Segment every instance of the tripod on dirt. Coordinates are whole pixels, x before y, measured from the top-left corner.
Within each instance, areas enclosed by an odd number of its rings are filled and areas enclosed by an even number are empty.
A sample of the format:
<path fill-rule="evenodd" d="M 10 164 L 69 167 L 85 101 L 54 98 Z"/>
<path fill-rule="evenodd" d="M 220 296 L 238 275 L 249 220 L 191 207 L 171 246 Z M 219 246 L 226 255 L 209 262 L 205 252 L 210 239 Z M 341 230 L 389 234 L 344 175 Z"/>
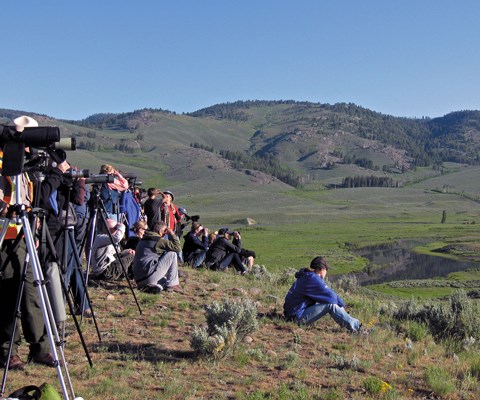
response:
<path fill-rule="evenodd" d="M 36 243 L 29 220 L 26 206 L 21 204 L 20 195 L 20 175 L 13 178 L 15 190 L 16 204 L 9 207 L 8 212 L 3 224 L 2 232 L 0 236 L 0 245 L 2 245 L 6 234 L 8 225 L 14 223 L 21 225 L 21 229 L 14 242 L 14 246 L 20 245 L 23 234 L 27 252 L 24 263 L 22 281 L 17 296 L 15 312 L 15 319 L 20 317 L 20 306 L 24 289 L 25 279 L 27 275 L 27 269 L 30 267 L 33 273 L 34 283 L 38 290 L 39 301 L 52 354 L 59 381 L 64 399 L 70 400 L 69 392 L 73 398 L 76 398 L 65 359 L 64 348 L 58 332 L 54 314 L 47 289 L 47 283 L 44 277 L 36 247 Z M 4 395 L 6 382 L 8 374 L 9 361 L 12 353 L 13 341 L 16 334 L 16 322 L 13 326 L 6 366 L 2 382 L 1 395 Z M 33 221 L 33 226 L 37 226 L 36 217 Z M 33 209 L 34 213 L 41 211 L 40 209 Z"/>
<path fill-rule="evenodd" d="M 84 343 L 77 317 L 78 313 L 82 319 L 85 310 L 89 309 L 96 329 L 99 341 L 102 340 L 91 299 L 89 295 L 86 279 L 83 272 L 81 258 L 80 258 L 75 237 L 74 226 L 76 222 L 76 214 L 74 208 L 69 206 L 72 191 L 73 181 L 67 179 L 68 187 L 68 191 L 66 197 L 66 214 L 64 219 L 62 228 L 63 258 L 62 266 L 65 279 L 62 283 L 64 290 L 64 294 L 69 304 L 69 308 L 86 353 L 90 366 L 93 366 L 86 347 Z M 75 302 L 75 307 L 72 303 L 72 297 Z"/>
<path fill-rule="evenodd" d="M 123 262 L 119 251 L 107 224 L 107 212 L 103 203 L 100 197 L 100 191 L 97 185 L 92 185 L 91 197 L 90 200 L 92 204 L 91 210 L 87 227 L 87 233 L 81 246 L 82 252 L 86 245 L 87 247 L 87 259 L 86 282 L 88 283 L 90 268 L 92 260 L 92 249 L 98 228 L 98 223 L 101 222 L 104 230 L 108 235 L 111 244 L 115 250 L 116 259 L 119 261 L 123 275 L 127 282 L 140 314 L 143 314 L 137 298 L 133 289 L 133 287 L 126 268 Z"/>

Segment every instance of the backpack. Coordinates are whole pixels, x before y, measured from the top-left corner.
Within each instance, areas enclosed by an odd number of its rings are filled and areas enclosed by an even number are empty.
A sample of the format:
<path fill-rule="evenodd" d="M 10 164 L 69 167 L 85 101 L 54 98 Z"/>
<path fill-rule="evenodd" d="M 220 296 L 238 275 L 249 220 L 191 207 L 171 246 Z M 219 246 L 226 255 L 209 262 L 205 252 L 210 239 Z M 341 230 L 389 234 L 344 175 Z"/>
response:
<path fill-rule="evenodd" d="M 47 383 L 43 383 L 40 387 L 33 385 L 29 385 L 21 388 L 10 394 L 7 399 L 32 400 L 61 400 L 62 398 L 55 388 L 51 385 Z"/>

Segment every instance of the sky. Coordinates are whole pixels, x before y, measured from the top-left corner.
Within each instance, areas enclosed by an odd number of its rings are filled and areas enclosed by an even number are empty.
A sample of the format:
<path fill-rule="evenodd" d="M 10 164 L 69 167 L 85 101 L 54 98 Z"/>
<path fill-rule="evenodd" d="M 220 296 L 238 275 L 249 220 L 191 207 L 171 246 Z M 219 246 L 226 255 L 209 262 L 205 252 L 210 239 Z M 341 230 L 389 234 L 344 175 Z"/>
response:
<path fill-rule="evenodd" d="M 480 54 L 477 47 L 480 41 L 480 1 L 476 0 L 374 0 L 120 0 L 88 0 L 76 1 L 54 0 L 4 0 L 1 7 L 0 108 L 39 113 L 60 119 L 81 120 L 93 114 L 127 112 L 151 107 L 184 114 L 217 104 L 242 100 L 291 100 L 333 104 L 341 102 L 351 103 L 389 115 L 414 118 L 442 116 L 452 111 L 480 109 Z"/>

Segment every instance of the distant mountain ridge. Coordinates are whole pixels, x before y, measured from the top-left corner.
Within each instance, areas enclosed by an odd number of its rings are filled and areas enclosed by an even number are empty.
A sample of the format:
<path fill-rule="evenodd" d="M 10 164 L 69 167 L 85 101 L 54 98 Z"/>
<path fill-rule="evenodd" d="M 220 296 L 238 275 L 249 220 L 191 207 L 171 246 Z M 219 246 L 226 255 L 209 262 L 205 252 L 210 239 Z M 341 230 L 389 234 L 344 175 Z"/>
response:
<path fill-rule="evenodd" d="M 117 151 L 148 158 L 160 151 L 165 155 L 187 148 L 207 149 L 215 154 L 228 151 L 230 156 L 240 155 L 273 160 L 280 165 L 304 176 L 304 182 L 313 182 L 333 170 L 337 171 L 336 175 L 363 174 L 397 174 L 422 166 L 440 165 L 445 162 L 461 163 L 471 165 L 480 165 L 480 111 L 456 111 L 439 118 L 415 119 L 389 116 L 350 103 L 324 104 L 289 100 L 273 101 L 252 100 L 214 105 L 188 114 L 180 114 L 160 109 L 144 109 L 131 112 L 114 114 L 95 114 L 80 121 L 57 120 L 46 116 L 33 113 L 26 113 L 37 118 L 41 124 L 58 125 L 62 127 L 62 135 L 75 136 L 80 148 L 95 152 L 102 151 Z M 6 124 L 14 117 L 25 113 L 13 110 L 0 109 L 0 122 Z"/>

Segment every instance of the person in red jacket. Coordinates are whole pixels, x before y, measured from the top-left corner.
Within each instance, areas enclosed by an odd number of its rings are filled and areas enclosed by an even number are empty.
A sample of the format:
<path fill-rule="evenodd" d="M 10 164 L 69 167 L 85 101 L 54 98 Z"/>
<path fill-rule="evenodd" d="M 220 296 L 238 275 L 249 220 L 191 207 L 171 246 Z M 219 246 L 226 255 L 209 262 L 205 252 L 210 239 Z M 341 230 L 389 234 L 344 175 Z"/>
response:
<path fill-rule="evenodd" d="M 162 191 L 163 198 L 163 202 L 160 208 L 161 212 L 161 220 L 166 223 L 167 227 L 171 229 L 172 231 L 177 232 L 177 224 L 181 221 L 183 214 L 178 210 L 177 206 L 173 203 L 174 197 L 173 193 L 170 191 Z"/>

